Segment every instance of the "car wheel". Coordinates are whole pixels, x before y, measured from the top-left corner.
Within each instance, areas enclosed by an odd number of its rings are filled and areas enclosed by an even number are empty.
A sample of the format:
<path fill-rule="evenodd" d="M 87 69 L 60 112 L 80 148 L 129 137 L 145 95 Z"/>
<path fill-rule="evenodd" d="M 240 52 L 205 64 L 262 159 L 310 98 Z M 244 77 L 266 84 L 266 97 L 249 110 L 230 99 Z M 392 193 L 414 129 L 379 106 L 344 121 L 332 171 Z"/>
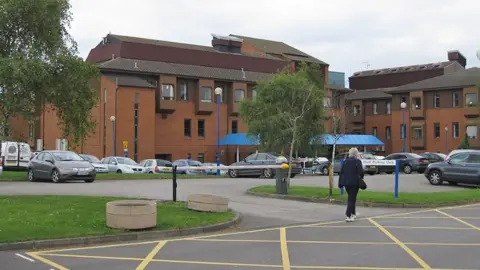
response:
<path fill-rule="evenodd" d="M 34 173 L 32 169 L 28 169 L 28 179 L 30 182 L 34 182 L 36 180 L 34 176 Z"/>
<path fill-rule="evenodd" d="M 264 169 L 263 172 L 263 176 L 266 178 L 271 178 L 273 177 L 273 173 L 272 169 L 268 168 L 266 169 Z"/>
<path fill-rule="evenodd" d="M 449 181 L 448 182 L 449 184 L 455 186 L 459 184 L 457 182 Z"/>
<path fill-rule="evenodd" d="M 405 174 L 411 174 L 412 172 L 412 167 L 409 165 L 405 165 L 403 171 Z"/>
<path fill-rule="evenodd" d="M 238 177 L 238 173 L 237 170 L 230 170 L 229 169 L 228 174 L 231 178 L 236 178 Z"/>
<path fill-rule="evenodd" d="M 394 172 L 386 172 L 386 174 L 392 174 Z"/>
<path fill-rule="evenodd" d="M 443 181 L 442 178 L 441 172 L 437 170 L 431 170 L 428 174 L 428 178 L 429 182 L 433 185 L 441 185 Z"/>
<path fill-rule="evenodd" d="M 58 170 L 57 169 L 53 169 L 51 175 L 52 181 L 55 183 L 59 183 L 60 181 L 60 174 Z"/>
<path fill-rule="evenodd" d="M 122 172 L 119 168 L 116 172 L 116 173 L 121 174 L 122 174 Z"/>
<path fill-rule="evenodd" d="M 329 170 L 327 166 L 326 166 L 322 168 L 322 174 L 324 175 L 328 175 L 329 174 Z"/>
<path fill-rule="evenodd" d="M 369 175 L 373 175 L 372 176 L 376 174 L 376 172 L 368 172 Z"/>
<path fill-rule="evenodd" d="M 85 180 L 86 183 L 93 183 L 95 180 L 95 178 L 91 179 Z"/>

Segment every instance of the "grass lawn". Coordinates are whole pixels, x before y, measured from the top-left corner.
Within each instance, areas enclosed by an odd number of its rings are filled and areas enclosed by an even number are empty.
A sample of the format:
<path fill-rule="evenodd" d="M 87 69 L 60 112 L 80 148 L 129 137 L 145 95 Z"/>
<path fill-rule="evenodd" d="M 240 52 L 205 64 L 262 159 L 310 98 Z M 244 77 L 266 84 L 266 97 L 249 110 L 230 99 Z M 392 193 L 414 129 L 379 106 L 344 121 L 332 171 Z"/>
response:
<path fill-rule="evenodd" d="M 107 202 L 124 198 L 73 196 L 0 196 L 0 243 L 31 240 L 103 235 L 124 232 L 126 230 L 111 229 L 106 226 L 105 210 Z M 158 204 L 157 212 L 158 230 L 177 229 L 209 225 L 225 222 L 231 219 L 236 215 L 232 212 L 216 213 L 197 212 L 187 209 L 184 203 L 167 202 Z"/>
<path fill-rule="evenodd" d="M 393 192 L 360 191 L 358 195 L 357 201 L 381 203 L 404 204 L 432 204 L 455 203 L 459 203 L 480 202 L 480 189 L 467 189 L 444 192 L 418 193 L 399 192 L 399 199 L 394 198 Z M 319 187 L 295 186 L 291 186 L 287 195 L 311 198 L 324 198 L 328 197 L 329 188 Z M 250 189 L 250 191 L 262 193 L 276 194 L 275 186 L 260 186 Z M 347 200 L 346 194 L 342 196 L 339 189 L 335 188 L 333 191 L 333 198 Z"/>
<path fill-rule="evenodd" d="M 106 173 L 101 173 L 96 175 L 96 180 L 121 180 L 144 179 L 172 179 L 172 174 L 168 173 L 162 174 L 128 174 Z M 27 176 L 27 172 L 5 171 L 0 175 L 0 181 L 28 181 Z M 187 175 L 177 174 L 177 179 L 194 178 L 196 179 L 201 178 L 224 178 L 228 176 L 204 175 Z"/>

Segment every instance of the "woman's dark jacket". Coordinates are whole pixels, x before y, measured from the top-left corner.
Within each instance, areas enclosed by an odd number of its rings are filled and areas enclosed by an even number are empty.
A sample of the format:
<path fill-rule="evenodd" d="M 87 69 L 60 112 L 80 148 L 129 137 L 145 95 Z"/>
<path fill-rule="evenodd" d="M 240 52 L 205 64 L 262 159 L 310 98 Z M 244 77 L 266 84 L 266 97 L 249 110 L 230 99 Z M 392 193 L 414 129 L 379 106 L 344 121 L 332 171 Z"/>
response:
<path fill-rule="evenodd" d="M 358 187 L 360 178 L 364 179 L 363 178 L 364 176 L 363 165 L 361 161 L 361 160 L 353 157 L 349 157 L 344 160 L 343 166 L 342 166 L 339 178 L 339 188 L 346 187 Z"/>

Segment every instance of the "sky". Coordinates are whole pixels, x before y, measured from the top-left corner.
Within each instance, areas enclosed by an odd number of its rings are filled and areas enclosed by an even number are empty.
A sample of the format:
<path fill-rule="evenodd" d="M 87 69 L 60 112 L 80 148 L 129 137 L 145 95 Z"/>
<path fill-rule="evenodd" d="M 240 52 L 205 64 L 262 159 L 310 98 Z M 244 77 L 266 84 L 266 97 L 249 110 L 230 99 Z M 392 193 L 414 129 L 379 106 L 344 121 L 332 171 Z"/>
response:
<path fill-rule="evenodd" d="M 239 1 L 207 0 L 71 0 L 73 16 L 70 32 L 78 43 L 80 56 L 85 58 L 90 50 L 108 33 L 211 46 L 212 33 L 223 35 L 233 34 L 282 41 L 329 64 L 329 70 L 345 72 L 347 78 L 357 71 L 446 61 L 448 50 L 459 50 L 467 59 L 467 67 L 480 66 L 476 54 L 480 47 L 480 0 L 404 0 L 400 1 L 388 0 L 294 0 L 243 0 Z"/>

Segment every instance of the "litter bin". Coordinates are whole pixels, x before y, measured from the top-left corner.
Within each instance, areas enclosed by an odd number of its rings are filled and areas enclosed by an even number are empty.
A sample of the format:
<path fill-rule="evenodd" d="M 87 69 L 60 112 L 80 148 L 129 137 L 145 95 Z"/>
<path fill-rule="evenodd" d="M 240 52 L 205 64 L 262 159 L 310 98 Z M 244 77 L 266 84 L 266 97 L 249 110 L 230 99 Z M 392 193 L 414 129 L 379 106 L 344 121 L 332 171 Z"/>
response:
<path fill-rule="evenodd" d="M 287 195 L 288 191 L 288 180 L 287 182 L 288 176 L 288 161 L 285 157 L 281 156 L 279 156 L 276 160 L 276 164 L 279 165 L 283 165 L 282 168 L 277 168 L 276 171 L 275 175 L 276 181 L 276 193 L 282 195 Z"/>

